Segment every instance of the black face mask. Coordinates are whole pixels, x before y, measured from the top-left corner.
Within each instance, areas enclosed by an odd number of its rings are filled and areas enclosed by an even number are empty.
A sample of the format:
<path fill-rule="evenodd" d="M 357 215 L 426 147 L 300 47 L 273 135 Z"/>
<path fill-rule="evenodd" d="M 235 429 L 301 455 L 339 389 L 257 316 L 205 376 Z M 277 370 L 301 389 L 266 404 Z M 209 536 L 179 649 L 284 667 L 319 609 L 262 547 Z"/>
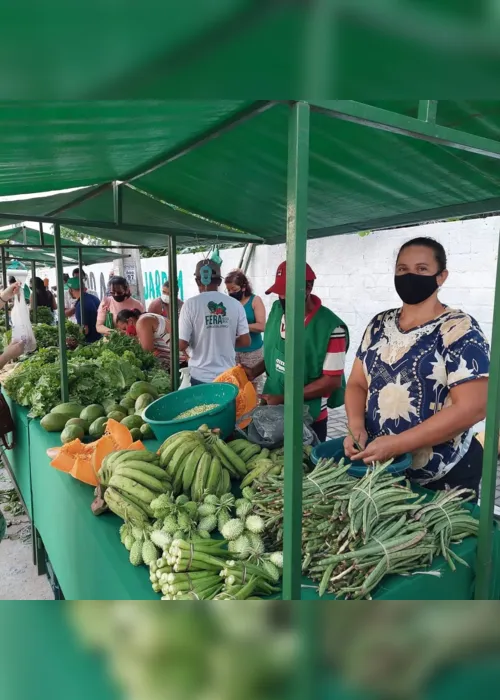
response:
<path fill-rule="evenodd" d="M 124 301 L 127 297 L 127 295 L 123 294 L 119 294 L 117 295 L 113 295 L 112 298 L 119 303 Z"/>
<path fill-rule="evenodd" d="M 244 293 L 243 290 L 239 290 L 241 291 L 229 293 L 229 296 L 239 301 L 243 298 Z"/>
<path fill-rule="evenodd" d="M 284 298 L 280 298 L 279 301 L 282 307 L 283 311 L 283 313 L 285 313 L 286 301 L 286 299 Z"/>
<path fill-rule="evenodd" d="M 423 275 L 411 273 L 395 276 L 395 288 L 397 293 L 405 304 L 412 305 L 420 304 L 429 298 L 439 287 L 437 280 L 437 275 Z"/>

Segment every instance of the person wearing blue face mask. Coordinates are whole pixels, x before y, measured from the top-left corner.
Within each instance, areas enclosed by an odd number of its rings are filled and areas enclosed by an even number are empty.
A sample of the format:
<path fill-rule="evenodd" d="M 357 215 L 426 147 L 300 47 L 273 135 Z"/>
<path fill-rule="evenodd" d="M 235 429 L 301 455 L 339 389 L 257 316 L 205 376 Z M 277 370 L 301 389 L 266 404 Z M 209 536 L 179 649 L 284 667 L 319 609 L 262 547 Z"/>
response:
<path fill-rule="evenodd" d="M 408 477 L 431 490 L 441 490 L 457 486 L 469 488 L 478 493 L 482 469 L 482 447 L 472 434 L 475 424 L 485 419 L 489 365 L 489 346 L 477 322 L 466 313 L 450 308 L 441 302 L 438 295 L 448 277 L 446 253 L 442 245 L 431 238 L 420 237 L 405 243 L 398 253 L 394 278 L 395 288 L 403 303 L 402 307 L 381 313 L 372 320 L 365 333 L 346 388 L 345 403 L 350 431 L 361 448 L 360 452 L 352 436 L 346 438 L 344 448 L 348 457 L 370 464 L 384 461 L 411 452 L 414 460 Z"/>

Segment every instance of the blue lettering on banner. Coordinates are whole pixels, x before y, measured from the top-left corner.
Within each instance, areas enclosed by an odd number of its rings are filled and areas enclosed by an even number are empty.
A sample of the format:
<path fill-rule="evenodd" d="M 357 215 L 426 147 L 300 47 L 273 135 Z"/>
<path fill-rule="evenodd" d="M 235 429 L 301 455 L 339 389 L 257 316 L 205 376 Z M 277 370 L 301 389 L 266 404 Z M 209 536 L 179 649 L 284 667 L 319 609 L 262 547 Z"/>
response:
<path fill-rule="evenodd" d="M 168 281 L 168 276 L 166 272 L 158 270 L 154 270 L 153 272 L 144 272 L 144 292 L 145 300 L 148 301 L 160 297 L 163 284 Z M 184 302 L 183 275 L 182 271 L 179 271 L 178 276 L 178 288 L 179 298 Z"/>

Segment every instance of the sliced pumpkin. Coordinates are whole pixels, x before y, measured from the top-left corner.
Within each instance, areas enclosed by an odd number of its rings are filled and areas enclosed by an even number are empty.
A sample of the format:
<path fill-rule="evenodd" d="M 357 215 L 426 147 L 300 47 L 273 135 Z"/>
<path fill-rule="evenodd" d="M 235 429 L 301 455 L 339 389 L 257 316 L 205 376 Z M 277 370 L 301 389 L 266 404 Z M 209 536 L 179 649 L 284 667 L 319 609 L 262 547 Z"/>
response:
<path fill-rule="evenodd" d="M 66 473 L 70 472 L 73 467 L 75 460 L 75 456 L 66 453 L 61 450 L 59 450 L 57 454 L 53 459 L 50 464 L 57 469 Z"/>
<path fill-rule="evenodd" d="M 247 383 L 238 395 L 236 405 L 237 420 L 254 409 L 257 406 L 258 400 L 256 391 L 252 383 L 249 380 Z M 246 428 L 251 422 L 251 418 L 246 418 L 246 419 L 238 423 L 238 427 L 242 429 Z"/>
<path fill-rule="evenodd" d="M 113 419 L 107 419 L 105 436 L 111 437 L 114 443 L 114 452 L 123 449 L 128 449 L 133 442 L 130 431 L 128 428 L 117 421 Z"/>
<path fill-rule="evenodd" d="M 76 458 L 70 474 L 76 479 L 92 486 L 97 486 L 99 482 L 93 467 L 93 461 L 91 457 L 87 455 L 81 455 Z"/>
<path fill-rule="evenodd" d="M 132 442 L 132 437 L 129 429 L 112 419 L 108 419 L 106 429 L 106 434 L 98 440 L 87 445 L 76 439 L 60 447 L 50 465 L 60 470 L 69 473 L 76 479 L 93 486 L 97 486 L 99 482 L 97 475 L 104 459 L 108 454 L 122 449 L 135 450 L 144 450 L 145 448 L 141 441 Z"/>

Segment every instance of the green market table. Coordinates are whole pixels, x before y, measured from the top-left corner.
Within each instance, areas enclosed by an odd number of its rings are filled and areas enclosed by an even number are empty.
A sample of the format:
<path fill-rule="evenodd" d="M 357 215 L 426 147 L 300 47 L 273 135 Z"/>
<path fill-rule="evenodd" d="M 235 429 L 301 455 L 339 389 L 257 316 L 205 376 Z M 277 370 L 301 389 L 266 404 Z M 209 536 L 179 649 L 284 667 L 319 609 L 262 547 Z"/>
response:
<path fill-rule="evenodd" d="M 30 504 L 31 514 L 65 598 L 69 600 L 91 599 L 112 600 L 157 600 L 158 596 L 152 591 L 147 569 L 143 566 L 135 568 L 129 562 L 128 553 L 119 541 L 119 529 L 121 522 L 115 515 L 108 513 L 96 517 L 89 508 L 94 497 L 92 488 L 51 467 L 45 450 L 58 444 L 58 433 L 48 433 L 41 428 L 39 421 L 27 419 L 27 411 L 15 404 L 10 404 L 17 431 L 15 448 L 7 454 L 25 501 Z M 436 559 L 430 573 L 388 577 L 380 586 L 373 597 L 379 600 L 413 600 L 417 599 L 470 600 L 473 593 L 475 560 L 477 543 L 475 538 L 468 538 L 455 547 L 455 551 L 468 563 L 470 568 L 459 565 L 453 573 L 442 558 Z M 494 598 L 500 599 L 500 578 L 497 572 L 500 553 L 500 534 L 495 527 L 494 548 Z M 303 579 L 302 600 L 318 600 L 316 588 L 311 581 Z M 157 449 L 159 442 L 149 441 L 148 448 Z"/>
<path fill-rule="evenodd" d="M 32 491 L 30 462 L 29 435 L 28 425 L 31 421 L 28 417 L 28 410 L 16 404 L 10 400 L 8 396 L 5 396 L 11 412 L 15 428 L 15 445 L 14 449 L 6 452 L 13 478 L 25 504 L 31 519 L 33 519 L 32 503 L 32 499 L 31 495 Z"/>

